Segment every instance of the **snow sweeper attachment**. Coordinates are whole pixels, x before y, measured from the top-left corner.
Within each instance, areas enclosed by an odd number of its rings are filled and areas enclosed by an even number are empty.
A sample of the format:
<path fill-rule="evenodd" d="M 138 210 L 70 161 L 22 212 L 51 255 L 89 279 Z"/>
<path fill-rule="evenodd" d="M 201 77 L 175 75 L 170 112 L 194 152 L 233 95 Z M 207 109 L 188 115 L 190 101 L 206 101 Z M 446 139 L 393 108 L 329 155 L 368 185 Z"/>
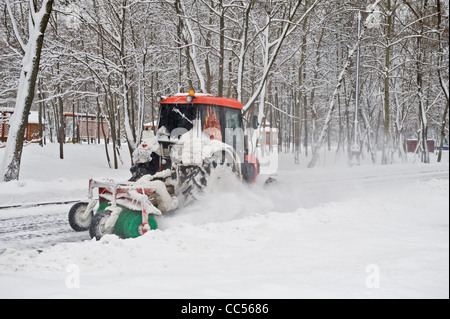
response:
<path fill-rule="evenodd" d="M 153 229 L 157 229 L 157 223 L 154 216 L 161 216 L 161 209 L 166 212 L 177 208 L 177 199 L 169 194 L 168 189 L 162 180 L 153 180 L 152 176 L 148 175 L 135 182 L 98 181 L 92 180 L 89 181 L 89 200 L 85 202 L 80 202 L 73 205 L 69 212 L 69 222 L 72 228 L 77 231 L 84 231 L 89 230 L 91 237 L 98 239 L 107 234 L 115 234 L 122 238 L 135 238 Z M 94 193 L 98 193 L 98 199 L 94 199 Z"/>
<path fill-rule="evenodd" d="M 115 234 L 123 238 L 133 238 L 157 228 L 157 218 L 182 206 L 197 198 L 207 187 L 225 180 L 224 176 L 235 178 L 243 182 L 251 183 L 255 181 L 259 173 L 259 163 L 257 158 L 248 151 L 248 139 L 245 134 L 241 103 L 234 99 L 213 97 L 205 94 L 196 94 L 192 91 L 187 94 L 178 94 L 172 97 L 157 99 L 160 105 L 159 118 L 156 134 L 152 131 L 145 131 L 140 145 L 133 153 L 133 165 L 130 170 L 132 175 L 129 181 L 123 182 L 90 180 L 88 200 L 74 205 L 69 211 L 69 223 L 75 231 L 89 231 L 91 236 L 99 239 L 106 234 Z M 93 198 L 98 195 L 98 199 Z"/>

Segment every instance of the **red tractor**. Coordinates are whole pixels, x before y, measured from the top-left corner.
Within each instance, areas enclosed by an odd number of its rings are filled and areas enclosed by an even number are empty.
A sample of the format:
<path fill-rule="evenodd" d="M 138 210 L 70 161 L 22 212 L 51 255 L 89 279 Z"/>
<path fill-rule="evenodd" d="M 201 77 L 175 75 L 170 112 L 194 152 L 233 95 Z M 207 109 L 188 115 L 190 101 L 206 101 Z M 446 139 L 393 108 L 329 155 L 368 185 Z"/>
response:
<path fill-rule="evenodd" d="M 103 235 L 113 233 L 123 238 L 136 237 L 143 234 L 149 230 L 158 228 L 154 217 L 174 210 L 192 200 L 210 184 L 219 182 L 224 175 L 233 175 L 244 182 L 251 183 L 255 181 L 259 173 L 258 159 L 249 152 L 244 120 L 242 112 L 243 105 L 235 99 L 215 97 L 207 94 L 196 94 L 191 90 L 188 94 L 178 94 L 174 96 L 157 98 L 160 105 L 159 120 L 156 132 L 148 131 L 143 134 L 141 145 L 133 153 L 134 166 L 130 169 L 132 176 L 127 182 L 101 182 L 91 180 L 89 184 L 89 201 L 76 203 L 69 212 L 69 223 L 75 231 L 89 230 L 92 237 L 100 239 Z M 257 118 L 253 118 L 251 126 L 254 130 L 258 127 Z M 98 199 L 93 198 L 98 192 Z"/>

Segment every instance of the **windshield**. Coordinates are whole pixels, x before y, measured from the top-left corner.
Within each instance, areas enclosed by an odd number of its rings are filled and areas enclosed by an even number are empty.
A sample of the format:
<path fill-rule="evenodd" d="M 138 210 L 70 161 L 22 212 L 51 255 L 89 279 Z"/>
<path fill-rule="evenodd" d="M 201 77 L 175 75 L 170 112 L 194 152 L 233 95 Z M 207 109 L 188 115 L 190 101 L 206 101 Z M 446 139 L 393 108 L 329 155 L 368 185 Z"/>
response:
<path fill-rule="evenodd" d="M 184 104 L 161 104 L 161 106 L 158 129 L 164 127 L 170 135 L 173 130 L 181 128 L 185 129 L 189 132 L 193 127 L 193 123 L 197 116 L 197 106 L 190 104 L 182 105 Z"/>

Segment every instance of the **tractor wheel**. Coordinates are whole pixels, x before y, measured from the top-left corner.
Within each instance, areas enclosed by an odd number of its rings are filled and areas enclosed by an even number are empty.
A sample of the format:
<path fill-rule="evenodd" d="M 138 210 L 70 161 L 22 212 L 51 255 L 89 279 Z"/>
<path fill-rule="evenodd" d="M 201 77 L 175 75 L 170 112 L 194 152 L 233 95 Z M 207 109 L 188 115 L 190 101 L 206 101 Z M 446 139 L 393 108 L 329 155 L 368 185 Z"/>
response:
<path fill-rule="evenodd" d="M 207 181 L 207 188 L 208 192 L 215 192 L 225 190 L 231 185 L 238 180 L 239 177 L 236 171 L 234 170 L 232 165 L 226 164 L 219 164 L 213 163 L 210 168 L 210 172 Z"/>
<path fill-rule="evenodd" d="M 196 195 L 204 193 L 208 189 L 213 190 L 228 180 L 232 180 L 239 179 L 238 165 L 233 158 L 227 158 L 224 151 L 221 156 L 215 156 L 205 159 L 202 165 L 195 165 L 183 166 L 179 171 L 179 178 L 181 186 L 180 188 L 183 195 L 187 198 L 196 199 Z"/>
<path fill-rule="evenodd" d="M 110 227 L 108 228 L 106 227 L 106 223 L 112 212 L 108 210 L 103 210 L 98 212 L 93 216 L 91 226 L 90 224 L 89 231 L 91 238 L 96 238 L 96 240 L 99 240 L 105 235 L 114 233 L 114 227 Z"/>
<path fill-rule="evenodd" d="M 91 212 L 85 217 L 83 216 L 87 207 L 88 207 L 88 203 L 84 202 L 78 202 L 71 207 L 68 218 L 69 219 L 69 223 L 73 230 L 78 231 L 84 231 L 88 230 L 91 224 L 93 213 Z"/>
<path fill-rule="evenodd" d="M 196 194 L 203 193 L 204 189 L 207 185 L 207 181 L 210 171 L 206 171 L 203 167 L 194 165 L 189 166 L 185 166 L 180 169 L 179 173 L 181 189 L 181 193 L 187 198 L 191 197 L 195 197 Z"/>

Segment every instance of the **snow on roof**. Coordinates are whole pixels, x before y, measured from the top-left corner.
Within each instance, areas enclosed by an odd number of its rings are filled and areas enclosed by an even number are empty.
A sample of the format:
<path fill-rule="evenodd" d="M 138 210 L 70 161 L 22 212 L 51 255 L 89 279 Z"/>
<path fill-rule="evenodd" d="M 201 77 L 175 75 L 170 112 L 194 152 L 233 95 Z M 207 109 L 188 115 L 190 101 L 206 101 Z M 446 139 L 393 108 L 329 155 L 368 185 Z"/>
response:
<path fill-rule="evenodd" d="M 28 120 L 28 124 L 39 124 L 39 112 L 33 111 L 29 113 Z"/>
<path fill-rule="evenodd" d="M 8 112 L 12 113 L 14 112 L 14 108 L 12 107 L 0 107 L 0 112 Z"/>
<path fill-rule="evenodd" d="M 31 111 L 29 114 L 28 119 L 28 124 L 38 124 L 39 122 L 39 112 L 35 111 Z M 0 112 L 13 113 L 14 113 L 15 108 L 9 107 L 0 107 Z M 44 121 L 42 118 L 42 123 L 44 123 Z"/>
<path fill-rule="evenodd" d="M 93 114 L 79 113 L 75 112 L 75 113 L 70 112 L 66 112 L 65 111 L 64 116 L 71 117 L 81 117 L 87 118 L 85 117 L 97 118 L 98 116 L 97 114 Z M 103 117 L 103 115 L 100 116 Z"/>

